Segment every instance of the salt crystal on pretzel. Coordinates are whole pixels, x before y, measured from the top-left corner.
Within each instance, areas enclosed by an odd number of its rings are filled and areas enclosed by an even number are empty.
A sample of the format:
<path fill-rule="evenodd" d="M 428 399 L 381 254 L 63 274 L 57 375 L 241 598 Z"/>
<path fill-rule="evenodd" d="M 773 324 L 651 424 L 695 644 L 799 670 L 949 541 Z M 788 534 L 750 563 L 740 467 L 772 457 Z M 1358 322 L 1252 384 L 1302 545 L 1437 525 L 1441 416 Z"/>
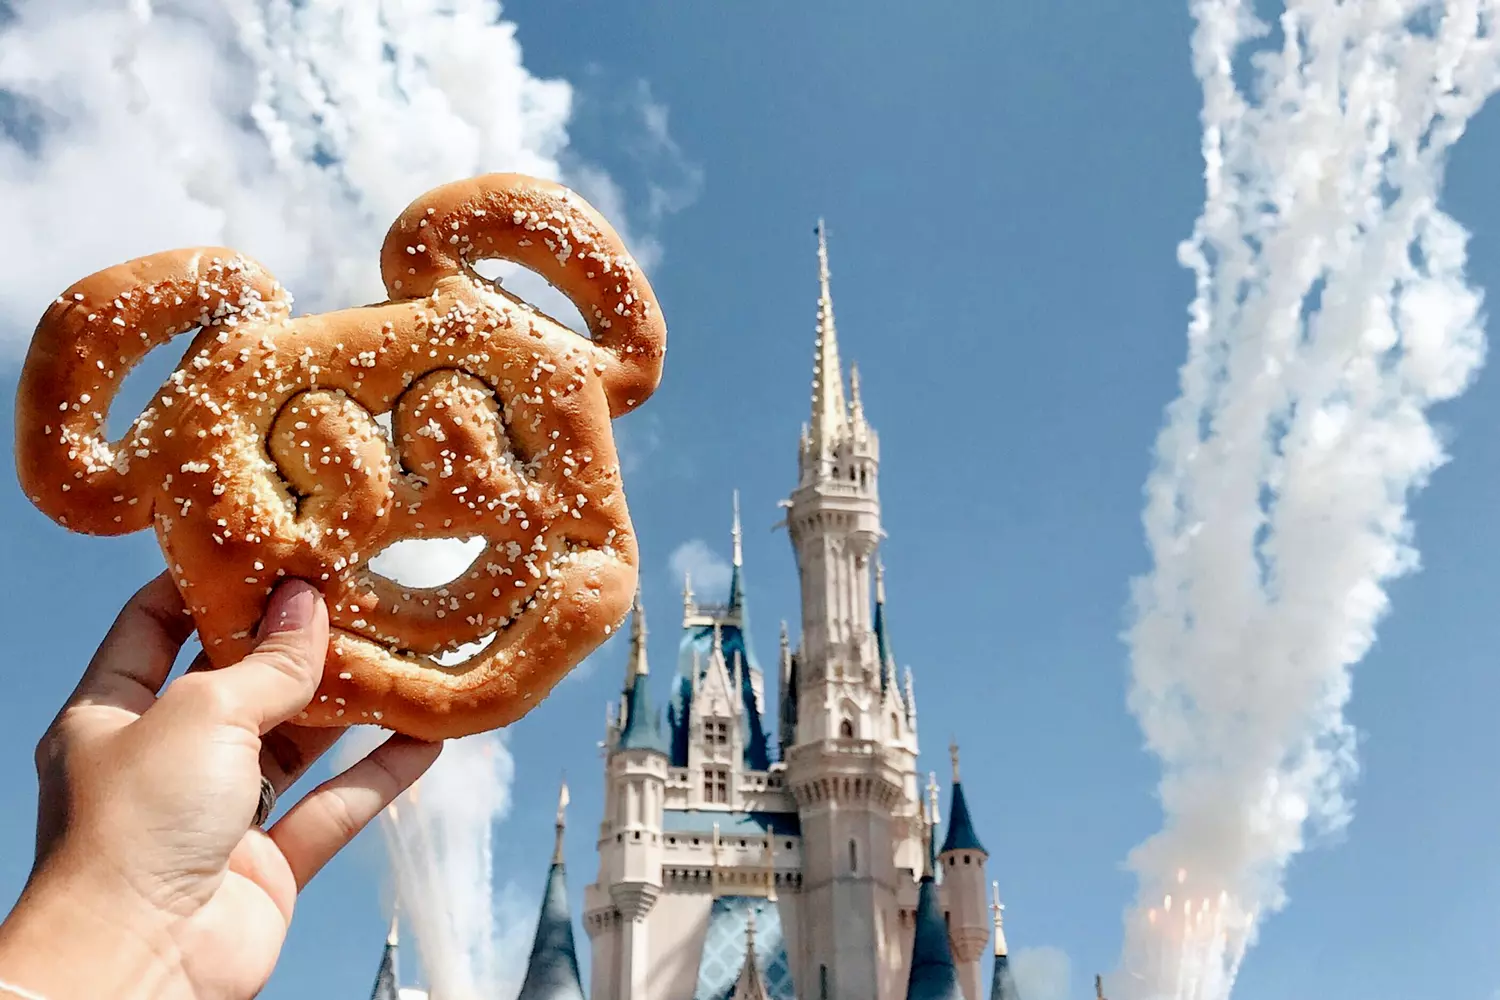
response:
<path fill-rule="evenodd" d="M 155 254 L 91 275 L 58 297 L 36 329 L 18 387 L 16 459 L 22 488 L 41 511 L 75 532 L 117 536 L 153 525 L 212 664 L 222 667 L 249 652 L 270 591 L 285 577 L 303 578 L 322 588 L 333 630 L 322 686 L 299 723 L 316 727 L 371 723 L 424 739 L 450 738 L 508 725 L 533 707 L 625 618 L 636 587 L 638 556 L 610 422 L 645 401 L 659 385 L 667 332 L 652 289 L 613 228 L 577 195 L 551 182 L 499 173 L 440 187 L 415 201 L 392 226 L 380 253 L 387 303 L 292 319 L 289 296 L 262 266 L 230 249 L 202 248 Z M 445 587 L 407 588 L 369 569 L 368 559 L 398 540 L 475 537 L 487 543 L 469 568 Z M 152 349 L 193 329 L 198 332 L 183 361 L 117 443 L 104 436 L 109 405 L 129 369 Z M 592 334 L 582 337 L 477 275 L 472 264 L 502 258 L 536 271 L 574 301 Z M 489 637 L 487 645 L 458 664 L 442 665 L 434 658 Z M 390 436 L 375 420 L 390 414 Z"/>

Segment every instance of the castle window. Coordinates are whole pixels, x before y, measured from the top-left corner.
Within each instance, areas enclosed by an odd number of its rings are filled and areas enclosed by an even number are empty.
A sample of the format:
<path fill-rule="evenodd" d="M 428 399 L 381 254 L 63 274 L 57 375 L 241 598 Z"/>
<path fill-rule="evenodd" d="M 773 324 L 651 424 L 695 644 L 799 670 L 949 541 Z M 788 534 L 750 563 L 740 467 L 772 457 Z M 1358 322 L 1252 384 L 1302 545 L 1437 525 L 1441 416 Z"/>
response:
<path fill-rule="evenodd" d="M 703 797 L 706 802 L 713 803 L 728 803 L 728 773 L 726 769 L 720 768 L 706 768 L 704 772 Z"/>
<path fill-rule="evenodd" d="M 853 739 L 855 735 L 853 721 L 845 717 L 840 724 L 840 737 L 846 739 Z"/>
<path fill-rule="evenodd" d="M 707 742 L 714 745 L 724 746 L 729 743 L 728 722 L 721 720 L 710 720 L 705 723 L 705 731 Z"/>
<path fill-rule="evenodd" d="M 849 866 L 851 874 L 858 874 L 858 858 L 857 845 L 855 840 L 851 839 L 848 844 L 849 860 Z"/>
<path fill-rule="evenodd" d="M 899 737 L 900 733 L 900 724 L 898 714 L 892 713 L 890 717 L 890 735 L 894 738 Z"/>

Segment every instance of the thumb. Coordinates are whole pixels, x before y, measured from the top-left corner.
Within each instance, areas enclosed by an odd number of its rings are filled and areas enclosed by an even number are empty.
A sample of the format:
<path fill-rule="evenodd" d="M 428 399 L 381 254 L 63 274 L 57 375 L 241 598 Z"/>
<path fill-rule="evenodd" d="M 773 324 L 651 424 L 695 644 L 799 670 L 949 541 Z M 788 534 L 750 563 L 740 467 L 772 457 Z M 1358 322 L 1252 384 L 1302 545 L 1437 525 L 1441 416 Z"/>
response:
<path fill-rule="evenodd" d="M 235 665 L 200 673 L 188 693 L 205 699 L 216 722 L 239 724 L 262 735 L 301 712 L 312 699 L 320 683 L 329 640 L 329 625 L 326 605 L 318 590 L 302 580 L 291 580 L 281 585 L 272 595 L 259 631 L 260 639 L 255 651 Z"/>

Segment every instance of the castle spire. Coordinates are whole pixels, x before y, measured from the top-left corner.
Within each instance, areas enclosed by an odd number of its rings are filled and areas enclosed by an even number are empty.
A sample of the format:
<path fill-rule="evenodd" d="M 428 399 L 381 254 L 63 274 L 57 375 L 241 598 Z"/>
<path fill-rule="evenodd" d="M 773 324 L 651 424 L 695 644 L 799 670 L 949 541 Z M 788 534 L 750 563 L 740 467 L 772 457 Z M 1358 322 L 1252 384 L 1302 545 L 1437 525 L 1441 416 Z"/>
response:
<path fill-rule="evenodd" d="M 851 364 L 850 379 L 850 393 L 849 418 L 851 425 L 857 428 L 863 425 L 865 421 L 860 388 L 860 377 L 858 364 Z"/>
<path fill-rule="evenodd" d="M 929 772 L 927 790 L 929 803 L 928 810 L 929 835 L 927 845 L 928 861 L 934 876 L 938 870 L 937 860 L 938 850 L 936 836 L 940 824 L 939 803 L 939 797 L 940 791 L 935 772 Z"/>
<path fill-rule="evenodd" d="M 516 1000 L 585 1000 L 576 953 L 562 850 L 565 812 L 569 796 L 565 780 L 560 786 L 556 825 L 556 844 L 546 882 L 527 970 Z"/>
<path fill-rule="evenodd" d="M 818 460 L 825 458 L 847 420 L 842 367 L 840 362 L 831 292 L 826 229 L 821 218 L 817 225 L 820 292 L 817 315 L 817 333 L 809 442 L 813 459 Z"/>
<path fill-rule="evenodd" d="M 399 1000 L 399 979 L 397 965 L 399 906 L 399 899 L 393 904 L 388 934 L 371 996 L 372 1000 Z"/>
<path fill-rule="evenodd" d="M 963 994 L 953 956 L 935 880 L 935 859 L 930 845 L 935 844 L 936 828 L 936 776 L 931 774 L 929 789 L 932 796 L 930 815 L 924 816 L 928 844 L 926 866 L 920 881 L 906 995 L 906 1000 L 963 1000 Z"/>
<path fill-rule="evenodd" d="M 570 799 L 568 786 L 564 778 L 560 786 L 558 803 L 555 821 L 555 843 L 552 864 L 560 866 L 563 862 L 563 847 L 566 822 L 566 809 Z"/>
<path fill-rule="evenodd" d="M 873 624 L 881 683 L 882 693 L 892 693 L 892 689 L 896 687 L 895 668 L 895 661 L 888 633 L 888 627 L 885 614 L 885 591 L 883 563 L 877 559 L 875 569 L 875 589 L 876 599 Z M 897 696 L 899 701 L 899 692 L 894 692 Z"/>
<path fill-rule="evenodd" d="M 970 851 L 987 854 L 976 834 L 962 785 L 959 779 L 959 751 L 956 742 L 950 744 L 950 754 L 953 770 L 952 796 L 948 830 L 942 848 L 942 853 L 953 851 Z"/>
<path fill-rule="evenodd" d="M 998 882 L 992 883 L 993 899 L 991 907 L 993 913 L 994 935 L 994 951 L 992 981 L 989 1000 L 1020 1000 L 1020 994 L 1009 962 L 1008 948 L 1004 934 L 1002 920 L 1004 906 L 1000 901 Z"/>

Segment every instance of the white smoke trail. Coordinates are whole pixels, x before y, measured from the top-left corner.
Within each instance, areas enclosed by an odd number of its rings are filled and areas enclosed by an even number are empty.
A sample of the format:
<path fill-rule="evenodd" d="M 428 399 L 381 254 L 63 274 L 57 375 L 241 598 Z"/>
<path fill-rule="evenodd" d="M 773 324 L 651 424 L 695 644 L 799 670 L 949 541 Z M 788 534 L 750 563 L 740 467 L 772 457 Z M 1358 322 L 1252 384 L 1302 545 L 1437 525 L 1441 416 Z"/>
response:
<path fill-rule="evenodd" d="M 493 0 L 0 0 L 0 208 L 13 234 L 0 244 L 0 364 L 18 361 L 37 318 L 55 295 L 79 277 L 134 256 L 181 246 L 224 243 L 262 260 L 298 297 L 300 306 L 314 312 L 383 298 L 377 254 L 387 227 L 410 200 L 434 185 L 488 171 L 514 170 L 563 180 L 589 198 L 619 229 L 645 267 L 659 256 L 654 240 L 626 224 L 623 194 L 606 173 L 567 154 L 572 91 L 567 82 L 540 80 L 526 69 L 514 31 Z M 383 825 L 392 867 L 427 974 L 444 1000 L 514 995 L 506 977 L 520 968 L 535 911 L 495 910 L 493 830 L 508 808 L 514 764 L 501 737 L 489 735 L 453 743 L 423 783 L 419 798 L 400 805 L 401 823 Z M 665 110 L 639 85 L 626 94 L 639 116 L 630 148 L 651 160 L 644 228 L 690 201 L 698 180 L 667 132 Z M 390 550 L 376 568 L 408 582 L 453 579 L 472 558 L 472 547 L 457 539 Z M 506 267 L 507 287 L 564 320 L 576 320 L 576 311 L 536 275 Z M 372 745 L 361 735 L 345 741 L 344 760 Z"/>
<path fill-rule="evenodd" d="M 503 890 L 497 902 L 493 876 L 495 865 L 495 827 L 509 814 L 515 766 L 501 733 L 488 733 L 448 742 L 435 766 L 381 818 L 381 828 L 404 924 L 413 932 L 430 994 L 443 1000 L 476 1000 L 515 995 L 523 978 L 535 913 Z M 351 731 L 340 745 L 341 764 L 346 767 L 384 739 L 384 732 L 363 728 Z"/>
<path fill-rule="evenodd" d="M 1131 706 L 1162 765 L 1163 830 L 1131 854 L 1141 885 L 1112 997 L 1224 1000 L 1262 916 L 1284 905 L 1284 871 L 1310 834 L 1338 829 L 1350 816 L 1344 788 L 1355 771 L 1353 733 L 1343 714 L 1354 665 L 1368 649 L 1387 604 L 1384 583 L 1416 565 L 1406 501 L 1446 458 L 1425 410 L 1464 391 L 1483 358 L 1479 294 L 1464 283 L 1466 233 L 1437 207 L 1446 153 L 1500 82 L 1497 0 L 1290 0 L 1275 34 L 1256 24 L 1242 0 L 1194 0 L 1193 63 L 1203 87 L 1207 203 L 1181 259 L 1198 277 L 1180 389 L 1158 441 L 1144 520 L 1155 569 L 1135 584 Z M 1235 70 L 1255 47 L 1253 95 L 1243 92 Z"/>

